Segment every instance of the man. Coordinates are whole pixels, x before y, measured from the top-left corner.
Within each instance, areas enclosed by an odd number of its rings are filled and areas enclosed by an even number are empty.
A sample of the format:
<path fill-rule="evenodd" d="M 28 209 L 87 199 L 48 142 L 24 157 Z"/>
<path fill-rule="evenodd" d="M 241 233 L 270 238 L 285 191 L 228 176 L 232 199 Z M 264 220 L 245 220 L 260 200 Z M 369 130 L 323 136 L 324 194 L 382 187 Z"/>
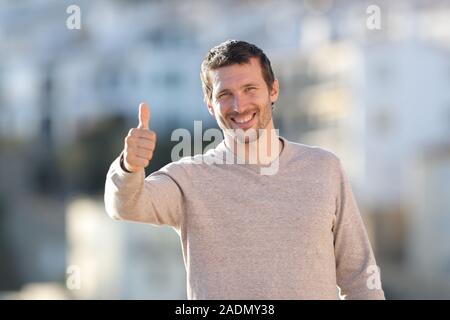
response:
<path fill-rule="evenodd" d="M 106 179 L 105 200 L 107 212 L 113 218 L 174 227 L 182 241 L 183 256 L 187 273 L 187 293 L 189 299 L 339 299 L 338 286 L 346 299 L 384 299 L 374 256 L 347 177 L 337 157 L 324 149 L 291 142 L 275 133 L 271 108 L 278 98 L 279 84 L 275 78 L 269 61 L 263 51 L 254 45 L 241 41 L 229 40 L 210 50 L 201 65 L 201 76 L 205 101 L 209 112 L 216 120 L 224 135 L 224 141 L 204 154 L 175 161 L 146 177 L 144 169 L 152 158 L 156 142 L 156 134 L 148 128 L 150 113 L 146 103 L 139 106 L 139 127 L 131 129 L 125 140 L 124 150 L 111 166 Z M 262 169 L 275 168 L 268 174 L 262 174 Z"/>

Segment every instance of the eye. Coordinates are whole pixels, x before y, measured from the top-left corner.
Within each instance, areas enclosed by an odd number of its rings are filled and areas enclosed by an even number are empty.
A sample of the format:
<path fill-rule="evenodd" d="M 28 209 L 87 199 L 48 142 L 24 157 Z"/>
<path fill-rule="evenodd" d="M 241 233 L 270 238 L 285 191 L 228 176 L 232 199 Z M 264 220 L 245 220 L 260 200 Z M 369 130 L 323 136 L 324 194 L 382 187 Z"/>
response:
<path fill-rule="evenodd" d="M 248 87 L 244 89 L 246 90 L 244 91 L 248 92 L 257 88 L 253 87 Z"/>
<path fill-rule="evenodd" d="M 224 97 L 229 95 L 229 93 L 223 93 L 217 96 L 219 97 L 216 98 L 220 99 Z"/>

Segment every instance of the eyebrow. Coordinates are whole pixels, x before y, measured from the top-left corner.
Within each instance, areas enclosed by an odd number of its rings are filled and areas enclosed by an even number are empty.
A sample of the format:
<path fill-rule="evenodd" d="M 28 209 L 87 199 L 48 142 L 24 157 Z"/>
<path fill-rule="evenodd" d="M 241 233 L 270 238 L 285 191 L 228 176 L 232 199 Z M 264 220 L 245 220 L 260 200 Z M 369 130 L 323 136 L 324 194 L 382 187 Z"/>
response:
<path fill-rule="evenodd" d="M 254 87 L 258 87 L 258 84 L 254 83 L 248 83 L 243 85 L 239 88 L 243 89 L 241 88 Z M 224 89 L 223 89 L 216 94 L 216 96 L 218 96 L 223 93 L 231 91 L 230 90 L 226 88 Z"/>

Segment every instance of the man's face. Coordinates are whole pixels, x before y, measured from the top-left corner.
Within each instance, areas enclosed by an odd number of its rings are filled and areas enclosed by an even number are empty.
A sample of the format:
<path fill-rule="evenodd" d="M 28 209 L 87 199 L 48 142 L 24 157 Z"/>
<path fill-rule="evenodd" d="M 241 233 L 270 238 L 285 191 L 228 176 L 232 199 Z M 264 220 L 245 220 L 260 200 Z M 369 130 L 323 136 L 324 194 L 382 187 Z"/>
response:
<path fill-rule="evenodd" d="M 241 64 L 235 64 L 209 71 L 213 86 L 212 99 L 208 106 L 209 112 L 215 117 L 218 124 L 222 130 L 231 129 L 235 130 L 240 129 L 246 133 L 249 129 L 254 129 L 259 136 L 259 129 L 266 129 L 273 128 L 272 117 L 272 102 L 276 101 L 278 97 L 278 82 L 276 79 L 270 91 L 263 77 L 261 67 L 258 58 L 251 58 L 249 63 Z"/>

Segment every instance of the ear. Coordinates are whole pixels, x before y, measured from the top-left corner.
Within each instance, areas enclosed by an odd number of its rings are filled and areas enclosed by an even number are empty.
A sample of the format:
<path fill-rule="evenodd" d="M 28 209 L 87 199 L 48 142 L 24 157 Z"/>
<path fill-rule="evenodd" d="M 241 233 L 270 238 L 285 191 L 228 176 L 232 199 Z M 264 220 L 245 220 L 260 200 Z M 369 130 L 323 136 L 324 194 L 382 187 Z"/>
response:
<path fill-rule="evenodd" d="M 207 105 L 208 111 L 213 117 L 215 116 L 214 109 L 211 103 L 207 101 L 206 103 Z"/>
<path fill-rule="evenodd" d="M 277 101 L 279 94 L 279 83 L 278 79 L 275 79 L 272 85 L 272 88 L 270 94 L 270 100 L 273 104 L 274 103 Z"/>

